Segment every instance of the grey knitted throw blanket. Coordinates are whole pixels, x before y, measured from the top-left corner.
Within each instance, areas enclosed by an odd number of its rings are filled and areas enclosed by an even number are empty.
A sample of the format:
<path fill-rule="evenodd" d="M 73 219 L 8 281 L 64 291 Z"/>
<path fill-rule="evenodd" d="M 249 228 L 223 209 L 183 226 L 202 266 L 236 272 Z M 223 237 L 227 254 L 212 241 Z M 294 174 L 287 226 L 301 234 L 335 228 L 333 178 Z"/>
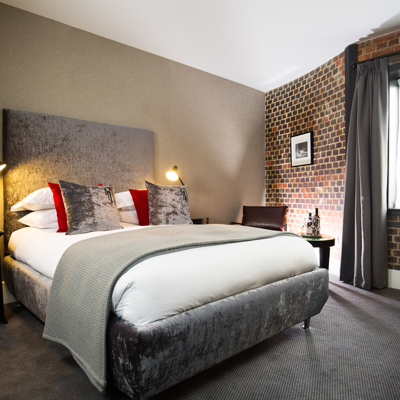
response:
<path fill-rule="evenodd" d="M 119 277 L 128 269 L 148 258 L 163 254 L 192 248 L 274 237 L 280 235 L 298 235 L 291 233 L 265 230 L 239 226 L 215 225 L 178 225 L 156 227 L 115 233 L 88 239 L 74 244 L 67 249 L 59 261 L 53 280 L 47 312 L 46 322 L 43 337 L 60 343 L 67 347 L 91 381 L 102 392 L 106 385 L 106 332 L 113 288 Z"/>

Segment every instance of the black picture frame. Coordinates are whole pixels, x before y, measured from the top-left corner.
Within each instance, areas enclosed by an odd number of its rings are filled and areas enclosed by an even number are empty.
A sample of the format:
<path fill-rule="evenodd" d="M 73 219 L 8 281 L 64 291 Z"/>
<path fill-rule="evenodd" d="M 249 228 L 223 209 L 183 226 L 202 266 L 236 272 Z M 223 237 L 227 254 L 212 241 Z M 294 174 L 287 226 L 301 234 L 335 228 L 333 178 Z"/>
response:
<path fill-rule="evenodd" d="M 291 167 L 297 167 L 307 165 L 313 165 L 313 132 L 309 130 L 309 132 L 297 135 L 291 137 Z"/>

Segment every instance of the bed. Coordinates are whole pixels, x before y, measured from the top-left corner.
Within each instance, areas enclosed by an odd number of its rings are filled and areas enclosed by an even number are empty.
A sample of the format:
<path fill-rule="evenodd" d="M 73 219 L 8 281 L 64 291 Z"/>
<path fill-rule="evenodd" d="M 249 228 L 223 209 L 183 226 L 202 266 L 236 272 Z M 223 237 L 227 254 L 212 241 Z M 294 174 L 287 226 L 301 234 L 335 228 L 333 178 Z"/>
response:
<path fill-rule="evenodd" d="M 302 273 L 287 272 L 288 276 L 280 276 L 277 281 L 224 296 L 172 315 L 136 323 L 117 315 L 117 311 L 110 313 L 107 331 L 107 363 L 108 378 L 121 390 L 134 399 L 146 399 L 238 353 L 295 324 L 309 319 L 320 312 L 328 297 L 328 272 L 314 266 Z M 90 185 L 97 183 L 113 183 L 117 192 L 129 188 L 142 188 L 145 180 L 154 181 L 154 158 L 153 133 L 149 131 L 13 110 L 4 110 L 4 159 L 7 165 L 4 181 L 5 203 L 5 240 L 8 245 L 11 234 L 23 227 L 18 221 L 20 215 L 10 212 L 10 207 L 32 191 L 46 186 L 47 182 L 63 179 Z M 18 257 L 13 249 L 13 256 L 5 256 L 3 267 L 6 284 L 15 297 L 43 321 L 45 321 L 52 279 L 48 276 L 29 265 L 29 258 Z M 285 258 L 276 257 L 275 263 L 286 263 Z M 210 260 L 217 256 L 211 255 Z"/>

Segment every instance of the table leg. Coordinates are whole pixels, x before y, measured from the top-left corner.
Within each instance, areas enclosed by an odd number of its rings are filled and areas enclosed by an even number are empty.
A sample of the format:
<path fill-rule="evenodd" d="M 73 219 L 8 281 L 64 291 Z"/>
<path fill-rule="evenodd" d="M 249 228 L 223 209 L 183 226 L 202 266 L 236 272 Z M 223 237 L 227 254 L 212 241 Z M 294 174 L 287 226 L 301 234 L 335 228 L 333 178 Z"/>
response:
<path fill-rule="evenodd" d="M 321 246 L 320 251 L 320 268 L 324 268 L 328 270 L 329 270 L 329 264 L 330 252 L 330 248 L 328 247 L 322 248 Z"/>

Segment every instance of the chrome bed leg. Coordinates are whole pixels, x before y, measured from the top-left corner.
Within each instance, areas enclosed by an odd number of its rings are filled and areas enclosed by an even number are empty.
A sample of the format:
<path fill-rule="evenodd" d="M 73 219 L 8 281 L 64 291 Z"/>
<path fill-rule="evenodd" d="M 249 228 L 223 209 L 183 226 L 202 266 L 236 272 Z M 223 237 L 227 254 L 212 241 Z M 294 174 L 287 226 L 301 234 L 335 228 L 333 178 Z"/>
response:
<path fill-rule="evenodd" d="M 303 329 L 310 329 L 310 322 L 311 318 L 312 317 L 308 318 L 304 321 Z"/>

